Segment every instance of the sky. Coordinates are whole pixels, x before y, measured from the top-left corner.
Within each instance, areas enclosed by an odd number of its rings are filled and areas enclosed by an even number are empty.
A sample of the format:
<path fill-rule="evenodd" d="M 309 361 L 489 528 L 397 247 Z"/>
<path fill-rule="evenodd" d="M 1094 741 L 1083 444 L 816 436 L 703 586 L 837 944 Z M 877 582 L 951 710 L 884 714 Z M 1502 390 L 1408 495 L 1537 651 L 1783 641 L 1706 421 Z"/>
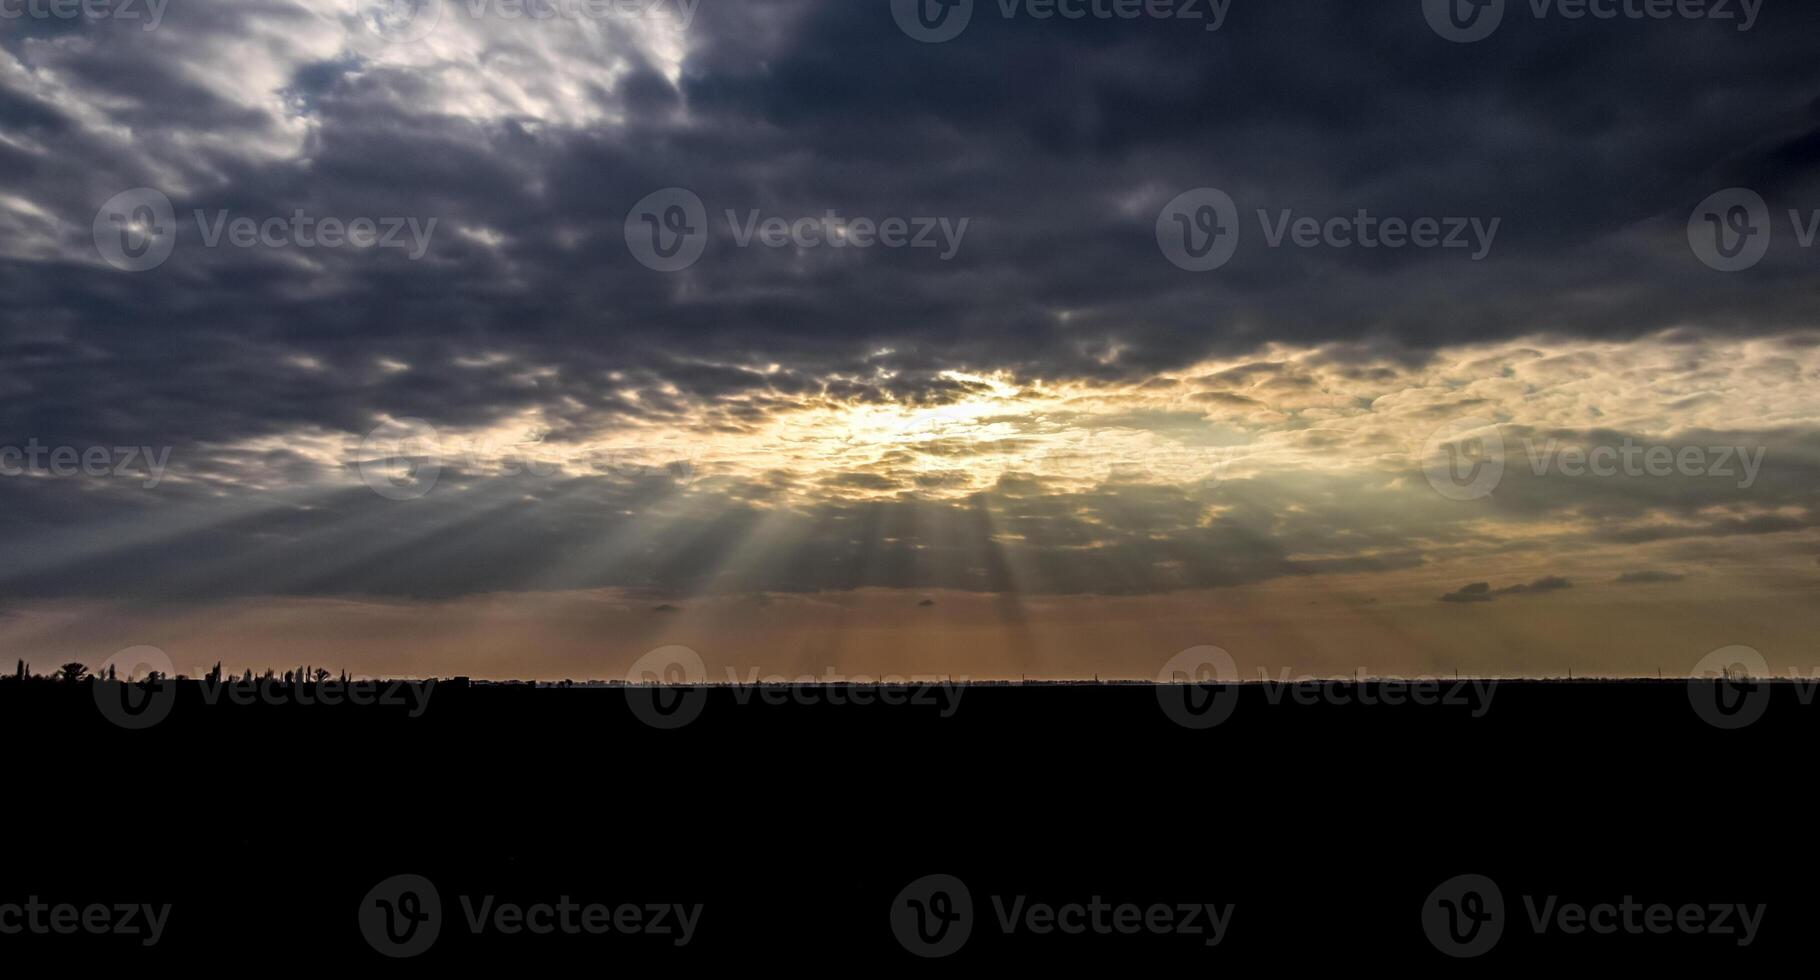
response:
<path fill-rule="evenodd" d="M 0 648 L 44 666 L 155 646 L 180 670 L 319 664 L 360 674 L 611 680 L 660 647 L 696 650 L 710 676 L 1156 678 L 1182 650 L 1219 647 L 1242 675 L 1690 675 L 1716 650 L 1749 647 L 1778 675 L 1820 667 L 1820 252 L 1819 6 L 1796 2 L 1658 3 L 997 0 L 0 0 Z"/>

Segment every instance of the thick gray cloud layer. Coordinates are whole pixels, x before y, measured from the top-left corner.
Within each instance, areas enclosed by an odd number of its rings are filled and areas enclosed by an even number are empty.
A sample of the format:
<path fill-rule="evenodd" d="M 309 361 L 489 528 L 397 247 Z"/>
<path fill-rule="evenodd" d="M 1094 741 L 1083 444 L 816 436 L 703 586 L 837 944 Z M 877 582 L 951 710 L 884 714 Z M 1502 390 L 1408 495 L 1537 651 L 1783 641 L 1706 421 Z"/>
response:
<path fill-rule="evenodd" d="M 944 45 L 920 45 L 897 30 L 885 0 L 706 0 L 679 37 L 646 24 L 465 22 L 452 5 L 437 35 L 413 47 L 375 39 L 355 3 L 173 1 L 161 24 L 0 21 L 0 427 L 6 444 L 221 446 L 308 429 L 362 434 L 388 415 L 472 427 L 536 409 L 556 442 L 635 422 L 700 419 L 732 429 L 807 399 L 938 402 L 957 396 L 947 371 L 1008 372 L 1019 380 L 1137 380 L 1274 341 L 1328 347 L 1336 360 L 1419 362 L 1436 347 L 1538 334 L 1625 339 L 1677 328 L 1694 334 L 1763 335 L 1813 327 L 1814 258 L 1786 226 L 1763 264 L 1733 276 L 1706 269 L 1686 246 L 1688 213 L 1716 189 L 1750 186 L 1779 213 L 1820 208 L 1820 62 L 1812 57 L 1820 7 L 1770 1 L 1750 31 L 1708 21 L 1573 21 L 1516 16 L 1488 41 L 1456 46 L 1430 32 L 1417 3 L 1235 2 L 1221 31 L 1177 21 L 1005 19 L 983 2 L 966 34 Z M 38 545 L 124 551 L 15 570 L 15 589 L 110 593 L 146 567 L 115 535 L 162 521 L 189 558 L 246 564 L 197 574 L 211 590 L 448 593 L 527 582 L 694 588 L 762 518 L 745 489 L 654 553 L 583 553 L 577 522 L 608 534 L 639 486 L 551 487 L 494 486 L 407 520 L 380 499 L 122 497 L 0 480 L 0 530 Z M 1119 592 L 1246 581 L 1319 569 L 1322 511 L 1211 525 L 1180 490 L 1084 500 L 1045 494 L 983 502 L 837 504 L 777 519 L 795 523 L 740 588 L 815 588 L 878 584 Z M 1780 513 L 1711 514 L 1713 487 L 1517 480 L 1497 500 L 1505 512 L 1554 513 L 1576 492 L 1578 513 L 1674 510 L 1708 527 L 1624 525 L 1602 532 L 1636 541 L 1811 527 L 1809 490 L 1787 487 Z M 971 220 L 964 246 L 946 263 L 928 251 L 739 248 L 721 213 L 942 217 Z M 262 216 L 411 217 L 439 222 L 428 252 L 203 248 L 196 210 Z M 1493 249 L 1477 263 L 1460 251 L 1268 248 L 1257 210 L 1316 217 L 1472 217 L 1500 222 Z M 1243 244 L 1232 263 L 1210 274 L 1185 273 L 1162 258 L 1153 231 L 1163 202 L 1199 185 L 1223 188 L 1238 202 Z M 98 206 L 140 185 L 166 190 L 181 218 L 174 257 L 153 272 L 123 273 L 100 263 L 89 235 Z M 700 263 L 679 275 L 647 271 L 625 249 L 622 223 L 635 201 L 673 185 L 704 199 L 715 232 Z M 1409 528 L 1368 521 L 1347 531 L 1379 538 L 1374 565 L 1413 563 Z M 980 542 L 988 518 L 1029 532 L 1010 555 Z M 290 542 L 284 569 L 260 566 L 249 541 Z M 879 529 L 920 515 L 948 544 Z M 211 509 L 210 526 L 179 536 L 182 516 Z"/>

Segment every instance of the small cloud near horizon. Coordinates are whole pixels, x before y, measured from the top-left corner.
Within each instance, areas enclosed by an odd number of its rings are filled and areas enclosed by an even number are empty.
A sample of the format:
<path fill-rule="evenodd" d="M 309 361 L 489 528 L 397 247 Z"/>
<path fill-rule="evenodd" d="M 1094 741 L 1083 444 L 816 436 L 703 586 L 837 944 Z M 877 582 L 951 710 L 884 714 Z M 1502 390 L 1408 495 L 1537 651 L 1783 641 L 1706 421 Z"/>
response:
<path fill-rule="evenodd" d="M 1672 583 L 1684 581 L 1687 576 L 1680 573 L 1650 570 L 1625 573 L 1614 580 L 1621 584 L 1655 584 Z"/>
<path fill-rule="evenodd" d="M 1439 601 L 1453 603 L 1468 603 L 1491 602 L 1502 596 L 1525 594 L 1541 594 L 1569 589 L 1573 587 L 1572 581 L 1560 576 L 1547 576 L 1531 583 L 1514 585 L 1495 590 L 1486 582 L 1472 583 L 1456 591 L 1439 597 Z"/>

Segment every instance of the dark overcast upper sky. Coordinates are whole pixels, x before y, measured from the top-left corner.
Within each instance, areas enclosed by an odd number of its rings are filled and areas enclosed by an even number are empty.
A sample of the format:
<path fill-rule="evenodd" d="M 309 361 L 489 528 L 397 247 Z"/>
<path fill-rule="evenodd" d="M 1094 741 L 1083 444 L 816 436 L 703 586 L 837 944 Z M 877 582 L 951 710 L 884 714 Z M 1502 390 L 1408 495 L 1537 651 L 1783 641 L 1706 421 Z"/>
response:
<path fill-rule="evenodd" d="M 440 29 L 493 32 L 473 65 L 429 71 L 358 35 L 357 7 L 173 0 L 156 32 L 129 23 L 6 22 L 0 93 L 0 188 L 59 221 L 55 230 L 15 217 L 10 252 L 69 249 L 3 263 L 7 359 L 24 391 L 4 402 L 6 429 L 57 441 L 217 439 L 309 423 L 356 430 L 379 411 L 458 421 L 572 393 L 578 418 L 634 412 L 588 382 L 586 368 L 649 374 L 706 397 L 781 381 L 684 366 L 675 359 L 711 350 L 730 362 L 779 362 L 800 387 L 837 373 L 870 374 L 872 352 L 893 347 L 897 392 L 932 393 L 931 371 L 1008 369 L 1039 378 L 1153 371 L 1268 340 L 1385 342 L 1421 347 L 1549 330 L 1618 338 L 1682 325 L 1738 333 L 1808 326 L 1815 281 L 1809 256 L 1792 251 L 1746 279 L 1694 275 L 1681 239 L 1687 210 L 1713 190 L 1736 185 L 1812 206 L 1820 147 L 1820 8 L 1768 2 L 1750 32 L 1714 22 L 1513 21 L 1484 43 L 1450 44 L 1429 31 L 1418 3 L 1235 2 L 1217 33 L 1183 21 L 1003 19 L 986 3 L 961 38 L 936 46 L 907 40 L 882 2 L 702 2 L 674 84 L 637 36 L 541 40 L 515 22 L 443 23 Z M 445 230 L 423 262 L 345 253 L 306 273 L 262 251 L 187 252 L 152 276 L 104 276 L 92 260 L 88 217 L 118 191 L 167 184 L 178 211 L 437 217 Z M 1152 206 L 1125 214 L 1121 199 L 1200 186 L 1222 187 L 1249 210 L 1502 217 L 1493 260 L 1472 264 L 1456 253 L 1250 250 L 1213 278 L 1155 261 Z M 966 247 L 948 264 L 922 253 L 792 256 L 721 248 L 686 291 L 631 261 L 622 244 L 623 215 L 647 192 L 688 186 L 718 211 L 972 217 Z M 528 94 L 519 107 L 462 99 L 471 86 L 512 85 L 610 60 L 626 64 L 611 88 L 582 78 L 567 99 Z M 525 391 L 510 365 L 491 370 L 452 366 L 477 349 L 566 365 L 574 388 Z M 284 357 L 317 356 L 334 371 L 307 383 L 285 369 Z M 484 226 L 505 238 L 495 249 L 447 232 L 454 225 Z M 252 61 L 281 92 L 247 91 L 235 76 Z M 370 377 L 381 355 L 413 365 L 407 377 Z"/>

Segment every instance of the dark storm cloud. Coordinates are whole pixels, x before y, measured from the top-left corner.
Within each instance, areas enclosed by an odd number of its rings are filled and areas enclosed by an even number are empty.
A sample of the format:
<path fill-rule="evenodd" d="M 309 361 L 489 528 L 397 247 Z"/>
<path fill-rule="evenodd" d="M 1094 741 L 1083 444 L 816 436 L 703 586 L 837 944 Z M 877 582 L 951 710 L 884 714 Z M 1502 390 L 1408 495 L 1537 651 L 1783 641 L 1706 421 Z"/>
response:
<path fill-rule="evenodd" d="M 442 69 L 375 55 L 352 17 L 279 1 L 179 3 L 156 33 L 110 24 L 0 24 L 0 193 L 49 215 L 0 245 L 0 356 L 7 365 L 0 431 L 57 445 L 213 446 L 309 429 L 362 434 L 387 414 L 469 427 L 536 408 L 556 443 L 627 423 L 688 420 L 733 432 L 807 400 L 942 402 L 967 391 L 942 370 L 1008 370 L 1023 378 L 1134 378 L 1269 341 L 1330 342 L 1337 358 L 1414 360 L 1441 344 L 1544 331 L 1625 338 L 1675 325 L 1697 332 L 1764 333 L 1812 324 L 1812 258 L 1787 240 L 1751 273 L 1728 276 L 1700 267 L 1682 238 L 1689 209 L 1714 189 L 1748 183 L 1780 208 L 1819 208 L 1820 64 L 1811 55 L 1820 7 L 1773 2 L 1750 33 L 1703 22 L 1516 22 L 1477 46 L 1440 41 L 1411 3 L 1236 2 L 1220 32 L 1175 22 L 1001 20 L 988 2 L 968 33 L 945 45 L 919 45 L 897 31 L 884 0 L 706 0 L 674 85 L 649 48 L 608 30 L 593 49 L 546 52 L 503 30 L 481 52 L 483 87 L 500 90 L 617 58 L 627 70 L 610 85 L 578 80 L 576 98 L 601 112 L 579 122 L 537 108 L 479 114 Z M 180 536 L 182 554 L 233 568 L 210 588 L 446 593 L 517 584 L 540 565 L 585 564 L 573 523 L 597 520 L 579 487 L 535 511 L 507 486 L 412 529 L 364 489 L 322 502 L 252 494 L 221 473 L 228 502 L 102 493 L 66 500 L 41 487 L 6 486 L 10 524 L 101 549 L 111 532 L 213 506 L 219 521 Z M 1233 521 L 1201 527 L 1197 501 L 1137 490 L 1081 499 L 1015 495 L 1009 480 L 998 508 L 939 505 L 951 562 L 930 573 L 911 548 L 858 543 L 841 528 L 898 526 L 914 503 L 835 505 L 787 518 L 809 543 L 765 568 L 792 588 L 927 584 L 1117 591 L 1238 582 L 1339 567 L 1275 536 L 1276 502 L 1232 498 Z M 192 209 L 250 215 L 402 216 L 440 222 L 428 254 L 202 248 Z M 737 248 L 725 209 L 783 216 L 965 216 L 973 225 L 952 262 L 921 252 Z M 1455 252 L 1266 248 L 1256 209 L 1301 215 L 1500 218 L 1496 248 L 1480 263 Z M 179 217 L 177 254 L 154 272 L 120 273 L 96 260 L 89 223 L 110 195 L 144 184 L 168 189 Z M 651 191 L 675 184 L 701 194 L 714 232 L 702 261 L 683 274 L 655 274 L 634 263 L 621 238 L 628 208 Z M 1165 262 L 1153 237 L 1159 206 L 1202 184 L 1227 189 L 1240 205 L 1242 248 L 1225 269 L 1192 275 Z M 625 570 L 564 580 L 695 588 L 721 553 L 705 532 Z M 1513 479 L 1492 505 L 1512 513 L 1640 507 L 1599 485 Z M 172 556 L 129 551 L 126 559 L 40 568 L 39 589 L 123 590 Z M 1808 516 L 1753 515 L 1613 534 L 1762 533 L 1815 522 Z M 286 70 L 269 92 L 236 93 L 199 78 L 277 64 Z M 1715 485 L 1631 487 L 1691 516 Z M 1351 532 L 1387 547 L 1379 564 L 1413 563 L 1404 537 L 1380 525 Z M 363 533 L 460 534 L 464 552 L 449 542 L 376 548 Z M 760 515 L 733 504 L 697 531 L 750 532 Z M 893 493 L 915 480 L 844 473 L 842 486 Z M 303 463 L 271 448 L 243 464 L 279 474 Z M 988 515 L 1019 536 L 1002 547 L 983 543 Z M 1335 531 L 1344 518 L 1317 507 L 1301 520 Z M 1246 406 L 1251 398 L 1214 390 L 1208 405 Z M 1306 382 L 1259 363 L 1278 388 Z M 255 553 L 304 559 L 256 569 Z"/>

